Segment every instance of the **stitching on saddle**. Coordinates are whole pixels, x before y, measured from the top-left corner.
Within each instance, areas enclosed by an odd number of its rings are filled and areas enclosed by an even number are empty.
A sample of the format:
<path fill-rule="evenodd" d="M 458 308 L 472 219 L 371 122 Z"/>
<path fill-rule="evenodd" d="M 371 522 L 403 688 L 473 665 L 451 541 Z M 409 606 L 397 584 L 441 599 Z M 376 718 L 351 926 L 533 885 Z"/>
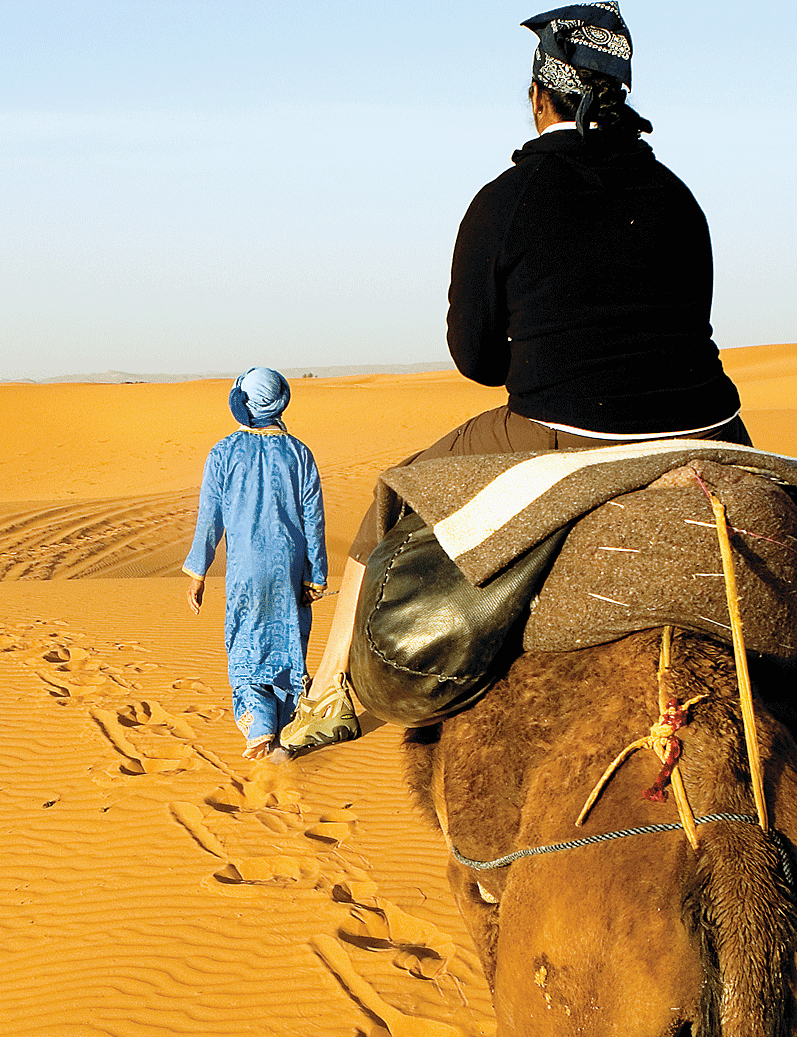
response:
<path fill-rule="evenodd" d="M 371 636 L 371 621 L 369 617 L 366 627 L 368 642 L 372 652 L 384 663 L 399 672 L 415 676 L 434 677 L 441 683 L 451 682 L 455 684 L 466 683 L 479 678 L 480 674 L 451 675 L 434 673 L 430 671 L 417 670 L 401 665 L 383 653 Z M 394 552 L 382 578 L 371 615 L 374 615 L 384 598 L 384 590 L 390 578 L 390 571 L 398 557 L 417 531 L 413 530 L 405 536 Z"/>

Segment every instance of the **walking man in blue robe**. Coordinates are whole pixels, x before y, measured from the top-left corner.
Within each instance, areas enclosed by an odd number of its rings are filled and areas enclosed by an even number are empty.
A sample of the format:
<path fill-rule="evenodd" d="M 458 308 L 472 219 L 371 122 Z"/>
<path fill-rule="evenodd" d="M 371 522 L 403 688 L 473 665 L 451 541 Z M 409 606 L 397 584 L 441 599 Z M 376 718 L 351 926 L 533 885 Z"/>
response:
<path fill-rule="evenodd" d="M 247 741 L 243 756 L 255 760 L 279 749 L 279 733 L 294 711 L 306 674 L 305 660 L 311 624 L 311 603 L 319 598 L 327 585 L 327 562 L 324 534 L 324 513 L 320 477 L 310 449 L 288 433 L 281 417 L 291 398 L 288 383 L 280 373 L 267 368 L 252 368 L 237 378 L 230 393 L 229 406 L 240 427 L 211 448 L 204 470 L 194 541 L 182 571 L 192 578 L 187 594 L 190 607 L 197 615 L 203 602 L 205 577 L 225 531 L 227 552 L 225 638 L 235 721 Z"/>

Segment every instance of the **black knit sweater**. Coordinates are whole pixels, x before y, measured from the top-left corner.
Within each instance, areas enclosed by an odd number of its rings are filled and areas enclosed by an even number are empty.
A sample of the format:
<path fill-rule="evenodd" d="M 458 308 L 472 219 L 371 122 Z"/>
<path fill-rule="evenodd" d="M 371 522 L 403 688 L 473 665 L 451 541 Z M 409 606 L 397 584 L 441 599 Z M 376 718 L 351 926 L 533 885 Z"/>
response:
<path fill-rule="evenodd" d="M 574 129 L 544 134 L 513 154 L 514 166 L 480 191 L 462 221 L 453 257 L 448 324 L 448 346 L 460 372 L 483 385 L 507 385 L 510 410 L 525 416 L 596 432 L 638 434 L 697 429 L 732 417 L 740 405 L 735 387 L 722 370 L 710 323 L 713 271 L 710 239 L 705 216 L 687 187 L 656 159 L 647 143 L 592 131 L 584 142 Z"/>

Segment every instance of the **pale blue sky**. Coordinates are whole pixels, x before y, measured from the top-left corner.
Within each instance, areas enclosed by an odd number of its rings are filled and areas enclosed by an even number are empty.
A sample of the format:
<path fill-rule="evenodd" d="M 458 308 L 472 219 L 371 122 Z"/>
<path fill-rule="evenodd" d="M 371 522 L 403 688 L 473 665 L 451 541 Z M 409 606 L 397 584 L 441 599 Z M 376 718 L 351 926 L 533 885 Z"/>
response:
<path fill-rule="evenodd" d="M 512 151 L 534 135 L 525 98 L 536 37 L 518 23 L 543 9 L 518 0 L 405 0 L 399 5 L 353 0 L 0 0 L 1 281 L 0 377 L 18 378 L 107 371 L 197 373 L 266 364 L 278 367 L 424 362 L 445 358 L 446 295 L 451 253 L 459 221 L 476 190 L 508 166 Z M 720 346 L 797 341 L 794 94 L 797 5 L 787 0 L 751 6 L 740 2 L 620 0 L 635 42 L 633 105 L 655 124 L 650 141 L 659 157 L 689 184 L 708 216 L 715 249 L 715 338 Z"/>

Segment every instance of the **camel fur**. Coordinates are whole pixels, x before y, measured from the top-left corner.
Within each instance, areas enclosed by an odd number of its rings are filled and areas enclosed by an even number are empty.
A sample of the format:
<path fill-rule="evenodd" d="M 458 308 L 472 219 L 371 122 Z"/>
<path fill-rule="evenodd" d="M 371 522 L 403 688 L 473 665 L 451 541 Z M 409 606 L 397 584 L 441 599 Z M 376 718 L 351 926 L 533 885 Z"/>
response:
<path fill-rule="evenodd" d="M 794 901 L 775 842 L 754 824 L 723 821 L 698 826 L 699 851 L 693 852 L 681 831 L 642 835 L 521 860 L 499 870 L 479 871 L 450 859 L 449 876 L 454 896 L 476 946 L 493 993 L 500 1037 L 784 1037 L 797 1035 L 794 974 L 797 924 Z M 675 803 L 651 804 L 640 794 L 655 781 L 662 764 L 652 752 L 638 751 L 617 772 L 580 830 L 573 822 L 606 766 L 624 747 L 647 733 L 659 716 L 657 675 L 661 631 L 642 631 L 615 642 L 570 652 L 527 652 L 473 708 L 435 726 L 408 732 L 406 747 L 408 781 L 418 804 L 435 822 L 442 817 L 445 838 L 469 859 L 487 862 L 523 847 L 548 845 L 601 833 L 677 820 Z M 684 745 L 680 768 L 694 815 L 733 813 L 754 816 L 732 652 L 704 635 L 677 632 L 668 686 L 681 702 L 708 691 L 678 735 Z M 756 710 L 770 819 L 792 853 L 797 836 L 797 744 L 757 699 Z M 773 699 L 787 701 L 792 689 L 774 686 Z"/>

